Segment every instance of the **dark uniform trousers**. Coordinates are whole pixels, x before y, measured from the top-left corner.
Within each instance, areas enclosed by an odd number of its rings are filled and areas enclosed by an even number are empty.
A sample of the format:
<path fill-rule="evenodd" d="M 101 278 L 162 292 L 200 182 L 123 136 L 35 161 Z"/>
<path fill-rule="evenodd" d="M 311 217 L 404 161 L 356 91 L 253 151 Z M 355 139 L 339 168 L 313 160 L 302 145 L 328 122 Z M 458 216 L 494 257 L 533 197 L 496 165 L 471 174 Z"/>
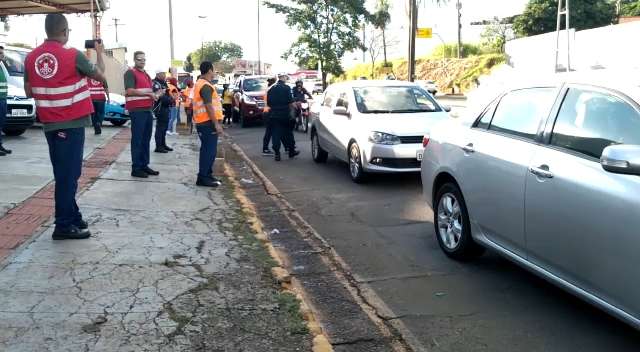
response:
<path fill-rule="evenodd" d="M 156 118 L 156 122 L 155 139 L 156 149 L 161 148 L 166 146 L 166 134 L 168 129 L 169 121 L 169 109 L 160 107 L 158 111 Z"/>
<path fill-rule="evenodd" d="M 196 127 L 201 143 L 199 158 L 199 169 L 198 178 L 211 179 L 212 177 L 213 168 L 217 153 L 218 135 L 211 121 L 196 124 Z"/>
<path fill-rule="evenodd" d="M 82 218 L 75 198 L 78 186 L 78 180 L 81 174 L 83 159 L 83 152 L 85 137 L 85 128 L 72 128 L 45 132 L 45 134 L 49 148 L 49 153 L 53 169 L 55 184 L 55 218 L 56 228 L 63 230 L 68 230 L 71 225 L 78 225 Z"/>
<path fill-rule="evenodd" d="M 270 121 L 272 128 L 272 143 L 275 154 L 280 154 L 280 149 L 281 143 L 284 143 L 285 148 L 292 152 L 294 149 L 294 138 L 292 129 L 290 128 L 291 124 L 290 120 L 289 109 L 273 109 L 270 114 Z"/>
<path fill-rule="evenodd" d="M 150 161 L 150 143 L 153 127 L 153 115 L 151 111 L 131 111 L 131 132 L 132 136 L 131 141 L 132 169 L 134 170 L 141 170 L 148 166 Z"/>
<path fill-rule="evenodd" d="M 104 117 L 105 112 L 105 108 L 106 102 L 104 101 L 97 100 L 93 100 L 94 113 L 92 115 L 92 124 L 94 128 L 95 133 L 101 133 L 101 128 Z"/>
<path fill-rule="evenodd" d="M 0 99 L 0 144 L 2 144 L 2 129 L 4 125 L 6 119 L 7 111 L 7 100 L 5 99 Z"/>

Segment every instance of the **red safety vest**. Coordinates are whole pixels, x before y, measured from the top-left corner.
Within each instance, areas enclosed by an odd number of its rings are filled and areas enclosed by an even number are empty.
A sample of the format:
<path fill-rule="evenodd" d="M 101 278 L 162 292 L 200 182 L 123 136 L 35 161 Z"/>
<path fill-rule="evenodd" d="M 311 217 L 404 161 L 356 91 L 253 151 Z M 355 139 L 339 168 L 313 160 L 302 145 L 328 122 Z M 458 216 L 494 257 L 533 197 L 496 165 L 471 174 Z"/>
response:
<path fill-rule="evenodd" d="M 134 74 L 136 83 L 134 88 L 140 91 L 149 93 L 153 91 L 152 88 L 152 81 L 149 75 L 144 71 L 135 68 L 131 68 L 130 71 Z M 126 96 L 125 108 L 130 111 L 134 109 L 149 109 L 153 106 L 154 102 L 152 98 L 140 96 Z"/>
<path fill-rule="evenodd" d="M 93 113 L 93 105 L 91 99 L 86 77 L 80 74 L 76 68 L 76 58 L 80 54 L 78 50 L 63 46 L 60 42 L 48 40 L 27 55 L 25 62 L 32 94 L 36 104 L 37 114 L 42 122 L 47 123 L 66 122 L 87 116 Z"/>
<path fill-rule="evenodd" d="M 90 78 L 89 80 L 88 78 L 88 85 L 90 92 L 92 101 L 106 101 L 106 92 L 103 83 L 99 81 Z"/>

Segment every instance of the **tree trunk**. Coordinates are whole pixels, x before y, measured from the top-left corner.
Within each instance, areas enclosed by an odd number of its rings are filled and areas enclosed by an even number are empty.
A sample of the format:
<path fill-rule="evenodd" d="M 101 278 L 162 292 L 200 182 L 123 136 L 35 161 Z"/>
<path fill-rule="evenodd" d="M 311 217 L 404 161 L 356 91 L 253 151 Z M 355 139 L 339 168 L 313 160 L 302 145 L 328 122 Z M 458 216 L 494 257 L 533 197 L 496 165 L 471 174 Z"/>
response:
<path fill-rule="evenodd" d="M 387 52 L 386 35 L 386 31 L 384 27 L 383 26 L 382 30 L 383 50 L 384 62 L 385 69 L 386 68 L 388 64 L 387 59 Z"/>

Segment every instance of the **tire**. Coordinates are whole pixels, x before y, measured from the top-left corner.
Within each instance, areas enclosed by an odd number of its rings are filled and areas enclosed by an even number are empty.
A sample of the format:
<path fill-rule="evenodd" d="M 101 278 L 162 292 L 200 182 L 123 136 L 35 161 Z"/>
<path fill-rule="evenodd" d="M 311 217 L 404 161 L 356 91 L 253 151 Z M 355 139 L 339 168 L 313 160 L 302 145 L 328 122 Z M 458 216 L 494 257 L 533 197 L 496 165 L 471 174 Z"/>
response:
<path fill-rule="evenodd" d="M 3 129 L 4 134 L 8 136 L 19 136 L 25 133 L 26 129 Z"/>
<path fill-rule="evenodd" d="M 110 123 L 115 126 L 120 127 L 126 124 L 127 122 L 127 120 L 110 120 Z"/>
<path fill-rule="evenodd" d="M 472 237 L 469 217 L 467 208 L 461 192 L 458 186 L 453 183 L 447 183 L 438 189 L 435 199 L 434 206 L 434 226 L 437 239 L 440 247 L 447 256 L 455 260 L 466 261 L 477 257 L 483 253 L 485 249 L 476 243 Z"/>
<path fill-rule="evenodd" d="M 327 161 L 328 157 L 328 152 L 323 149 L 322 148 L 319 143 L 319 138 L 315 130 L 312 134 L 311 148 L 312 156 L 313 160 L 317 163 L 324 163 Z"/>
<path fill-rule="evenodd" d="M 366 178 L 366 174 L 364 170 L 363 170 L 361 153 L 359 147 L 357 143 L 354 142 L 349 145 L 349 156 L 348 160 L 350 175 L 353 182 L 358 183 L 363 183 Z"/>

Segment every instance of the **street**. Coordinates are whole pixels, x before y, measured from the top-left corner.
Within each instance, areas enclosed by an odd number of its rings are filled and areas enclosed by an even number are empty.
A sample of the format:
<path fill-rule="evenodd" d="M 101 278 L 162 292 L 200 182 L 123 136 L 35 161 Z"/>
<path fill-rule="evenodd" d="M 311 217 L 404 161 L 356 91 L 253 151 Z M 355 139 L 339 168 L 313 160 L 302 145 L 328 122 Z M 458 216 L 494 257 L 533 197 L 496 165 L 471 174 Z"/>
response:
<path fill-rule="evenodd" d="M 359 283 L 371 287 L 377 296 L 391 311 L 389 317 L 382 308 L 377 313 L 387 320 L 399 320 L 418 341 L 411 347 L 434 351 L 603 351 L 635 351 L 640 343 L 640 335 L 633 329 L 491 252 L 472 262 L 462 263 L 450 260 L 441 251 L 434 236 L 432 213 L 422 200 L 420 175 L 375 175 L 362 185 L 356 185 L 350 179 L 347 166 L 331 156 L 326 164 L 316 164 L 311 160 L 308 135 L 295 132 L 301 155 L 294 160 L 286 159 L 279 163 L 261 155 L 262 126 L 244 129 L 235 126 L 226 131 L 319 234 L 329 242 L 350 268 Z"/>

